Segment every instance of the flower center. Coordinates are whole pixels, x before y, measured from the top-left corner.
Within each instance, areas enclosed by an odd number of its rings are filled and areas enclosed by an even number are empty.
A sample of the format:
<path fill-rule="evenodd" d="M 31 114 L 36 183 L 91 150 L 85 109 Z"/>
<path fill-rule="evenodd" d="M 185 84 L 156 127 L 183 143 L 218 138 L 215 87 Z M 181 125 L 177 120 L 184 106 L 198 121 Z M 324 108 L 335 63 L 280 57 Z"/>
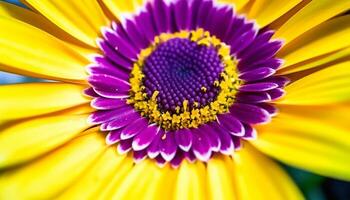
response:
<path fill-rule="evenodd" d="M 177 107 L 182 107 L 184 101 L 187 100 L 189 104 L 189 108 L 200 107 L 207 105 L 215 99 L 219 91 L 218 87 L 214 85 L 214 81 L 219 81 L 220 75 L 224 68 L 218 55 L 215 48 L 211 46 L 198 45 L 197 43 L 193 42 L 188 39 L 174 38 L 158 46 L 156 50 L 144 61 L 143 72 L 145 75 L 144 82 L 145 90 L 148 96 L 152 96 L 152 94 L 158 90 L 159 94 L 157 100 L 159 108 L 162 112 L 170 111 L 170 113 L 175 113 Z"/>
<path fill-rule="evenodd" d="M 228 46 L 223 43 L 218 39 L 202 29 L 188 32 L 184 31 L 173 34 L 163 34 L 156 38 L 154 43 L 148 48 L 142 51 L 139 57 L 139 61 L 135 64 L 132 72 L 132 76 L 130 80 L 132 89 L 130 97 L 128 102 L 134 106 L 144 117 L 168 130 L 175 130 L 185 128 L 194 128 L 200 125 L 216 119 L 216 115 L 227 112 L 229 107 L 234 101 L 235 94 L 240 83 L 237 78 L 236 66 L 234 59 L 230 54 L 230 50 Z"/>

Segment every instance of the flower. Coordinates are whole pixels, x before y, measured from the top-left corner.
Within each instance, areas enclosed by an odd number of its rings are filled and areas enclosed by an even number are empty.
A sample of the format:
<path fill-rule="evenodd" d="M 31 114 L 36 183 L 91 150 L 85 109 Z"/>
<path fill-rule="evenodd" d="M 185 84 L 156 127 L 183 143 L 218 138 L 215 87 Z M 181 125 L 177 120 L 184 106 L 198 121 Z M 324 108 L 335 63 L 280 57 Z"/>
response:
<path fill-rule="evenodd" d="M 303 199 L 298 189 L 284 171 L 268 155 L 285 163 L 324 175 L 346 180 L 350 179 L 348 130 L 350 90 L 349 65 L 349 15 L 345 13 L 350 7 L 350 1 L 307 1 L 293 0 L 286 2 L 278 1 L 164 0 L 120 2 L 105 0 L 98 1 L 90 0 L 81 4 L 77 1 L 45 1 L 23 0 L 31 10 L 0 2 L 1 44 L 0 70 L 50 80 L 52 82 L 4 85 L 0 87 L 0 169 L 0 199 L 245 199 Z"/>

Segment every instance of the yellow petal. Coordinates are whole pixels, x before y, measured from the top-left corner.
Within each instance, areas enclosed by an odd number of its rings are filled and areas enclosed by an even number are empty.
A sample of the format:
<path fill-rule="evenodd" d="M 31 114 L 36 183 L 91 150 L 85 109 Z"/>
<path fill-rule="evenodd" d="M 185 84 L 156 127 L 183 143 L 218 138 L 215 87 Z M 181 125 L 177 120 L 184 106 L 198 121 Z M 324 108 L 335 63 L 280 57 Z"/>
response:
<path fill-rule="evenodd" d="M 343 102 L 349 100 L 350 100 L 350 72 L 349 68 L 350 66 L 350 62 L 345 62 L 323 69 L 312 74 L 306 76 L 292 83 L 285 88 L 287 95 L 277 103 L 281 104 L 298 105 L 318 105 Z"/>
<path fill-rule="evenodd" d="M 319 56 L 336 51 L 343 48 L 350 46 L 350 40 L 347 38 L 350 38 L 350 15 L 339 17 L 325 22 L 304 34 L 286 46 L 283 47 L 280 52 L 279 51 L 277 57 L 284 59 L 284 64 L 282 68 Z"/>
<path fill-rule="evenodd" d="M 161 173 L 157 178 L 156 176 L 158 182 L 152 183 L 154 189 L 148 192 L 146 197 L 151 200 L 155 199 L 160 200 L 166 199 L 170 200 L 174 199 L 174 195 L 173 195 L 176 182 L 176 180 L 178 173 L 178 169 L 171 168 L 169 164 L 163 168 L 167 168 L 165 173 Z M 156 193 L 153 192 L 156 191 Z"/>
<path fill-rule="evenodd" d="M 122 1 L 108 0 L 102 0 L 102 1 L 104 4 L 109 10 L 117 19 L 121 19 L 123 14 L 129 13 L 135 13 L 140 6 L 142 6 L 144 2 L 144 0 L 131 0 L 126 3 Z"/>
<path fill-rule="evenodd" d="M 8 171 L 2 174 L 0 178 L 0 199 L 52 199 L 74 183 L 78 177 L 82 175 L 87 168 L 96 160 L 107 147 L 106 147 L 103 135 L 99 132 L 81 136 L 62 147 L 39 160 L 12 171 Z"/>
<path fill-rule="evenodd" d="M 217 1 L 223 3 L 232 4 L 234 6 L 235 10 L 239 10 L 245 6 L 249 1 L 250 0 L 219 0 Z"/>
<path fill-rule="evenodd" d="M 114 193 L 120 184 L 120 181 L 124 178 L 128 176 L 133 167 L 133 159 L 129 156 L 127 157 L 126 157 L 121 165 L 117 167 L 117 172 L 109 179 L 105 181 L 107 181 L 106 185 L 102 188 L 98 189 L 101 191 L 96 192 L 92 199 L 103 200 L 107 199 L 111 199 L 111 197 Z"/>
<path fill-rule="evenodd" d="M 90 103 L 91 102 L 76 106 L 60 111 L 48 114 L 51 115 L 58 115 L 62 114 L 69 115 L 75 115 L 90 114 L 95 111 L 97 110 L 93 108 L 92 109 Z"/>
<path fill-rule="evenodd" d="M 232 165 L 232 160 L 226 156 L 218 156 L 209 160 L 207 167 L 207 180 L 209 196 L 211 200 L 224 200 L 228 199 L 233 200 L 238 199 L 233 177 L 231 172 L 232 168 L 230 168 Z"/>
<path fill-rule="evenodd" d="M 15 119 L 29 117 L 53 112 L 69 108 L 75 106 L 84 104 L 90 101 L 88 98 L 83 96 L 82 92 L 85 86 L 71 84 L 59 83 L 27 83 L 25 84 L 4 85 L 0 86 L 0 119 Z"/>
<path fill-rule="evenodd" d="M 303 8 L 292 17 L 281 27 L 277 30 L 274 36 L 276 38 L 280 38 L 284 39 L 286 44 L 305 32 L 340 13 L 344 12 L 350 8 L 350 0 L 337 0 L 336 3 L 332 0 L 315 0 L 317 1 L 312 1 Z"/>
<path fill-rule="evenodd" d="M 13 18 L 3 17 L 0 16 L 0 25 L 4 31 L 0 31 L 0 70 L 15 73 L 42 78 L 57 80 L 64 80 L 77 82 L 81 82 L 85 80 L 87 76 L 84 67 L 88 64 L 88 60 L 72 49 L 64 43 L 51 35 L 43 31 L 23 22 L 21 22 Z"/>
<path fill-rule="evenodd" d="M 259 150 L 285 163 L 317 173 L 322 175 L 334 177 L 339 179 L 350 180 L 350 164 L 349 160 L 350 146 L 350 141 L 347 139 L 349 135 L 349 127 L 347 126 L 346 128 L 329 123 L 321 118 L 304 116 L 304 113 L 313 111 L 308 109 L 298 115 L 281 112 L 270 124 L 259 129 L 259 135 L 258 139 L 252 142 Z M 343 115 L 348 115 L 348 113 L 343 113 Z"/>
<path fill-rule="evenodd" d="M 113 199 L 117 200 L 122 199 L 156 199 L 154 198 L 158 193 L 162 193 L 164 191 L 160 187 L 159 183 L 166 178 L 166 174 L 170 173 L 170 168 L 169 166 L 161 168 L 156 165 L 154 160 L 147 159 L 135 165 L 131 171 L 120 181 L 111 197 L 107 199 Z M 162 185 L 163 188 L 168 186 Z"/>
<path fill-rule="evenodd" d="M 134 199 L 133 196 L 142 193 L 142 188 L 148 187 L 147 183 L 148 177 L 150 177 L 154 172 L 152 166 L 156 168 L 155 163 L 148 159 L 136 165 L 133 168 L 128 174 L 128 175 L 123 178 L 119 183 L 115 190 L 110 199 Z"/>
<path fill-rule="evenodd" d="M 278 74 L 284 75 L 288 74 L 318 67 L 327 64 L 334 62 L 345 60 L 350 57 L 350 47 L 349 47 L 330 53 L 314 58 L 311 59 L 304 62 L 297 63 L 297 64 L 286 67 L 284 67 L 280 70 L 278 70 Z"/>
<path fill-rule="evenodd" d="M 207 195 L 207 191 L 205 181 L 206 181 L 204 164 L 201 162 L 197 161 L 194 163 L 190 163 L 186 160 L 181 163 L 181 164 L 176 182 L 175 191 L 175 200 L 200 200 L 204 199 Z"/>
<path fill-rule="evenodd" d="M 261 27 L 263 27 L 269 24 L 287 12 L 299 3 L 302 1 L 300 0 L 291 0 L 287 1 L 275 0 L 256 0 L 253 5 L 248 14 L 248 17 L 257 21 L 258 25 Z"/>
<path fill-rule="evenodd" d="M 88 171 L 84 172 L 84 175 L 73 185 L 58 198 L 64 200 L 68 199 L 81 200 L 91 199 L 95 198 L 96 193 L 100 190 L 104 188 L 109 182 L 118 172 L 120 166 L 124 164 L 125 156 L 117 155 L 117 150 L 113 147 L 109 147 L 103 154 L 90 168 Z"/>
<path fill-rule="evenodd" d="M 278 166 L 275 162 L 269 159 L 248 144 L 245 144 L 242 150 L 236 153 L 233 158 L 234 166 L 233 171 L 236 182 L 239 199 L 250 200 L 282 199 L 287 200 L 299 200 L 304 199 L 297 187 L 293 182 L 291 178 L 286 174 L 282 168 Z"/>
<path fill-rule="evenodd" d="M 41 0 L 40 2 L 36 0 L 23 0 L 23 2 L 36 10 L 43 15 L 49 20 L 68 33 L 79 40 L 87 44 L 92 46 L 96 46 L 95 41 L 98 37 L 102 26 L 109 26 L 107 19 L 104 15 L 102 10 L 96 0 L 85 0 L 84 2 L 76 1 L 61 1 Z"/>
<path fill-rule="evenodd" d="M 171 169 L 169 165 L 161 168 L 156 165 L 154 160 L 146 160 L 132 167 L 131 166 L 132 162 L 132 158 L 128 157 L 122 163 L 122 164 L 117 170 L 114 174 L 112 180 L 108 179 L 108 183 L 105 184 L 108 185 L 97 194 L 98 198 L 97 199 L 147 199 L 151 200 L 156 199 L 172 199 L 170 194 L 173 189 L 173 187 L 176 170 Z M 94 199 L 96 199 L 95 195 Z"/>
<path fill-rule="evenodd" d="M 290 115 L 297 116 L 301 116 L 305 117 L 309 119 L 316 119 L 323 122 L 337 127 L 341 127 L 347 129 L 349 128 L 350 115 L 347 113 L 350 113 L 350 102 L 345 102 L 347 103 L 339 104 L 321 105 L 315 106 L 311 105 L 311 106 L 289 105 L 276 105 L 278 109 L 281 113 L 287 113 Z"/>
<path fill-rule="evenodd" d="M 91 54 L 96 53 L 96 50 L 88 48 L 89 46 L 73 37 L 61 29 L 41 15 L 38 14 L 28 9 L 23 8 L 12 4 L 4 2 L 0 2 L 0 16 L 4 16 L 10 18 L 14 18 L 20 21 L 24 22 L 44 31 L 64 41 L 68 46 L 69 44 L 73 48 L 80 53 Z"/>
<path fill-rule="evenodd" d="M 173 190 L 173 184 L 175 179 L 176 170 L 172 169 L 169 165 L 164 168 L 161 168 L 153 163 L 153 166 L 157 168 L 153 171 L 153 176 L 148 176 L 147 182 L 148 188 L 144 187 L 142 191 L 139 193 L 135 193 L 137 194 L 133 196 L 136 199 L 160 200 L 167 199 L 169 200 L 174 198 L 168 196 L 170 195 L 169 191 Z M 169 182 L 172 180 L 173 182 Z"/>
<path fill-rule="evenodd" d="M 65 143 L 83 131 L 88 128 L 87 119 L 87 115 L 68 116 L 63 116 L 45 117 L 29 120 L 22 122 L 16 122 L 8 126 L 2 127 L 0 130 L 0 168 L 7 167 L 27 161 L 37 157 Z"/>

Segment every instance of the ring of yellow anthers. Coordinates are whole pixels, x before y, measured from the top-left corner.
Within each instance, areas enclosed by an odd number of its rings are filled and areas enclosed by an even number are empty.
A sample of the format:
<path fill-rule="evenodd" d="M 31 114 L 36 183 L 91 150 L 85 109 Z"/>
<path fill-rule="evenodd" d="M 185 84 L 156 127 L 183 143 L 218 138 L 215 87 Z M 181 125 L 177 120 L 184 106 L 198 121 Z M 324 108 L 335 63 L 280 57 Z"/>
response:
<path fill-rule="evenodd" d="M 141 115 L 149 119 L 151 123 L 156 123 L 166 130 L 175 130 L 185 128 L 196 128 L 200 125 L 212 121 L 216 120 L 218 114 L 226 113 L 234 102 L 237 89 L 241 84 L 241 82 L 238 78 L 237 67 L 237 61 L 230 54 L 230 47 L 223 43 L 217 38 L 215 36 L 211 36 L 210 33 L 202 29 L 198 29 L 193 31 L 183 31 L 171 34 L 165 33 L 155 37 L 153 44 L 141 51 L 138 57 L 138 61 L 134 63 L 131 74 L 130 83 L 131 85 L 130 96 L 127 101 L 128 104 L 133 104 L 134 108 L 141 113 Z M 143 84 L 144 75 L 142 70 L 145 59 L 156 49 L 158 45 L 174 38 L 186 38 L 200 45 L 211 46 L 215 47 L 223 65 L 224 69 L 221 74 L 220 81 L 216 81 L 212 84 L 220 89 L 215 101 L 214 101 L 203 107 L 197 107 L 197 103 L 194 103 L 193 108 L 189 111 L 188 102 L 189 101 L 185 100 L 182 108 L 178 107 L 176 109 L 176 113 L 171 114 L 169 111 L 163 112 L 158 109 L 157 96 L 159 92 L 155 91 L 150 98 L 146 93 Z M 206 88 L 201 89 L 205 92 Z"/>

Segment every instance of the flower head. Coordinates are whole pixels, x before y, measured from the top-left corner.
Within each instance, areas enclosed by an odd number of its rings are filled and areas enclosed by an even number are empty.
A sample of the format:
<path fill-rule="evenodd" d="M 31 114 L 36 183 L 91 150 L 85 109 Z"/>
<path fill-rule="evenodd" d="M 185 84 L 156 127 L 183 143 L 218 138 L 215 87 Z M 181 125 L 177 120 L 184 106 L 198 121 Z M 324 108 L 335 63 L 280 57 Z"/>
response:
<path fill-rule="evenodd" d="M 118 150 L 122 153 L 133 151 L 134 160 L 138 161 L 147 157 L 156 159 L 159 164 L 163 164 L 167 161 L 172 161 L 173 166 L 178 166 L 185 157 L 192 160 L 208 161 L 216 151 L 230 156 L 234 150 L 241 147 L 241 137 L 247 140 L 256 138 L 256 132 L 252 126 L 253 124 L 268 123 L 275 112 L 274 106 L 267 103 L 279 98 L 284 94 L 283 87 L 288 79 L 278 76 L 273 76 L 281 63 L 280 59 L 275 58 L 275 54 L 280 48 L 282 43 L 277 40 L 270 40 L 274 31 L 259 31 L 256 24 L 235 13 L 230 5 L 217 5 L 210 1 L 198 1 L 190 3 L 186 1 L 175 1 L 168 4 L 161 0 L 145 4 L 142 11 L 123 23 L 113 23 L 112 27 L 103 29 L 103 39 L 97 40 L 103 54 L 94 59 L 94 63 L 87 68 L 90 73 L 89 82 L 92 87 L 87 92 L 94 91 L 92 106 L 99 110 L 90 116 L 91 123 L 100 125 L 102 131 L 108 131 L 107 144 L 118 143 Z M 212 19 L 205 20 L 205 14 L 210 11 Z M 215 24 L 223 20 L 222 27 L 218 28 Z M 188 15 L 180 16 L 185 11 Z"/>

